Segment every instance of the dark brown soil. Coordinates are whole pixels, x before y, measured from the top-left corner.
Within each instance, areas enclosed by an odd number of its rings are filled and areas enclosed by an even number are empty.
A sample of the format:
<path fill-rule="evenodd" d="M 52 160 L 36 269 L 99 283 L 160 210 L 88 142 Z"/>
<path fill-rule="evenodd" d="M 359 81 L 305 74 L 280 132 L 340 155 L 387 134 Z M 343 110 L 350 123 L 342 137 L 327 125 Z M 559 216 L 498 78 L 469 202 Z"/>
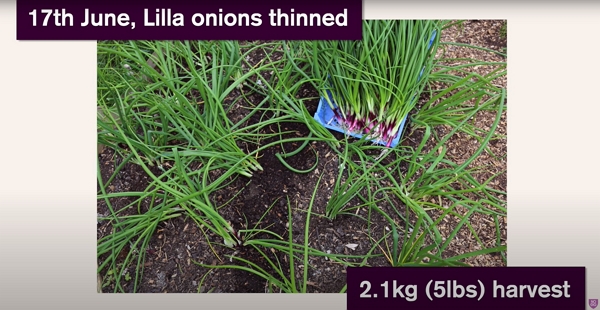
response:
<path fill-rule="evenodd" d="M 251 178 L 238 176 L 230 184 L 214 193 L 211 199 L 221 215 L 230 221 L 236 230 L 251 228 L 266 228 L 284 238 L 288 238 L 288 199 L 292 210 L 292 234 L 294 242 L 303 244 L 307 212 L 316 183 L 320 182 L 313 201 L 309 232 L 309 246 L 324 252 L 342 254 L 367 254 L 373 245 L 372 238 L 381 238 L 388 224 L 382 217 L 360 207 L 355 215 L 370 217 L 371 227 L 356 216 L 342 215 L 331 221 L 322 216 L 338 173 L 337 155 L 325 143 L 313 142 L 298 154 L 287 159 L 288 165 L 301 170 L 312 168 L 318 156 L 317 168 L 306 174 L 295 173 L 284 166 L 274 155 L 282 151 L 279 145 L 267 149 L 258 159 L 264 170 L 256 172 Z M 231 269 L 211 269 L 202 267 L 194 263 L 217 265 L 242 264 L 226 256 L 231 255 L 251 261 L 272 274 L 276 274 L 263 256 L 250 246 L 231 248 L 220 246 L 217 237 L 182 213 L 179 217 L 160 223 L 147 248 L 142 277 L 136 292 L 211 292 L 215 293 L 248 292 L 263 293 L 268 290 L 267 281 L 249 272 Z M 337 293 L 346 285 L 345 269 L 341 264 L 319 257 L 310 257 L 308 266 L 302 266 L 302 260 L 296 260 L 296 277 L 301 279 L 304 268 L 308 268 L 308 292 Z M 463 31 L 457 27 L 448 30 L 458 42 L 470 43 L 496 50 L 506 48 L 506 39 L 499 36 L 502 21 L 475 21 L 465 23 Z M 128 162 L 111 183 L 107 190 L 112 193 L 132 191 L 144 191 L 151 180 L 141 167 Z M 108 180 L 122 160 L 112 149 L 104 148 L 98 155 L 102 179 Z M 495 226 L 487 225 L 489 218 L 472 219 L 471 223 L 491 247 L 496 240 Z M 472 237 L 460 235 L 459 242 L 449 250 L 448 255 L 454 255 L 477 249 Z M 499 254 L 491 254 L 469 261 L 472 265 L 491 266 L 506 266 Z M 453 139 L 449 153 L 466 156 L 473 150 L 473 145 Z M 305 137 L 310 133 L 304 124 L 283 123 L 283 131 L 292 131 L 291 136 Z M 134 292 L 135 267 L 134 263 L 122 274 L 132 278 L 121 283 L 126 292 Z M 409 126 L 403 144 L 415 146 L 420 140 L 420 131 L 411 131 Z M 104 293 L 114 292 L 115 283 L 112 275 L 101 274 Z M 267 251 L 272 260 L 277 258 L 289 276 L 289 260 L 284 254 Z M 110 198 L 114 209 L 120 209 L 132 202 L 132 198 Z M 113 230 L 109 222 L 99 222 L 98 227 L 98 239 L 105 236 Z M 506 139 L 493 141 L 492 147 L 497 154 L 506 154 Z M 484 164 L 497 168 L 490 172 L 506 168 L 506 158 L 495 160 L 489 159 Z M 390 266 L 384 256 L 367 260 L 369 266 Z M 242 118 L 246 110 L 237 106 L 231 109 L 230 118 L 235 121 Z M 106 216 L 110 213 L 105 201 L 98 200 L 98 216 Z M 300 91 L 301 96 L 308 98 L 318 97 L 315 90 L 307 88 Z M 308 110 L 312 115 L 316 110 L 318 99 L 305 101 Z M 495 115 L 482 115 L 478 120 L 485 127 Z M 505 172 L 494 188 L 506 190 Z M 298 148 L 301 143 L 289 143 L 283 146 L 288 152 Z M 504 227 L 500 237 L 504 245 L 506 238 L 506 220 L 502 218 Z M 264 55 L 258 50 L 251 61 L 259 61 Z M 383 209 L 393 207 L 404 208 L 398 201 L 395 206 L 382 205 Z M 506 133 L 505 118 L 498 131 Z M 274 238 L 266 233 L 252 238 Z M 446 223 L 448 232 L 453 231 L 452 223 Z M 147 210 L 149 202 L 144 202 L 140 209 Z M 123 249 L 122 260 L 130 249 Z M 155 167 L 152 172 L 158 175 L 161 171 Z M 347 244 L 357 244 L 353 251 Z M 126 214 L 137 214 L 133 208 Z M 100 265 L 106 256 L 98 258 Z M 256 95 L 256 103 L 263 99 Z M 378 247 L 374 252 L 383 253 Z M 249 122 L 257 122 L 256 117 Z"/>
<path fill-rule="evenodd" d="M 292 235 L 296 243 L 303 244 L 306 219 L 306 213 L 317 181 L 321 179 L 313 204 L 312 213 L 325 214 L 324 208 L 338 174 L 336 157 L 325 143 L 312 143 L 301 152 L 287 160 L 288 164 L 297 169 L 303 170 L 313 167 L 318 153 L 318 166 L 313 172 L 305 174 L 292 173 L 274 155 L 282 150 L 277 146 L 267 149 L 258 160 L 264 170 L 255 173 L 251 178 L 239 176 L 230 184 L 213 195 L 214 206 L 223 206 L 218 210 L 223 217 L 230 220 L 236 230 L 250 228 L 265 228 L 288 239 L 288 198 L 293 210 Z M 262 256 L 250 247 L 227 248 L 213 245 L 215 253 L 206 241 L 207 237 L 190 218 L 180 217 L 161 224 L 149 245 L 144 272 L 144 279 L 137 292 L 265 292 L 265 280 L 244 271 L 225 269 L 213 270 L 200 287 L 203 276 L 210 270 L 197 266 L 194 261 L 204 264 L 233 264 L 224 255 L 233 255 L 248 260 L 267 270 L 271 270 Z M 332 221 L 314 216 L 310 220 L 310 246 L 325 252 L 348 254 L 367 253 L 370 241 L 359 235 L 366 234 L 365 223 L 347 215 Z M 345 285 L 345 269 L 342 265 L 323 259 L 311 258 L 308 292 L 339 292 Z M 143 191 L 150 181 L 143 169 L 133 164 L 127 164 L 108 189 L 112 192 L 131 191 Z M 121 162 L 111 149 L 107 148 L 100 154 L 102 177 L 107 180 Z M 282 126 L 282 131 L 293 131 L 291 135 L 307 136 L 309 132 L 305 125 L 290 123 Z M 114 208 L 125 206 L 134 200 L 122 198 L 111 202 Z M 109 223 L 99 226 L 99 238 L 110 232 Z M 317 99 L 306 104 L 310 113 L 316 112 Z M 289 143 L 283 146 L 288 152 L 298 148 L 300 143 Z M 109 213 L 104 202 L 99 202 L 99 214 L 105 215 Z M 360 244 L 353 252 L 345 244 Z M 371 229 L 386 224 L 373 221 Z M 279 254 L 278 259 L 287 263 L 287 257 Z M 113 288 L 109 285 L 103 290 L 108 293 Z M 208 239 L 214 242 L 217 237 L 209 235 Z M 385 259 L 379 259 L 379 264 L 384 264 Z M 300 268 L 296 277 L 302 277 Z M 132 285 L 123 288 L 131 291 Z M 135 271 L 129 270 L 132 277 Z"/>

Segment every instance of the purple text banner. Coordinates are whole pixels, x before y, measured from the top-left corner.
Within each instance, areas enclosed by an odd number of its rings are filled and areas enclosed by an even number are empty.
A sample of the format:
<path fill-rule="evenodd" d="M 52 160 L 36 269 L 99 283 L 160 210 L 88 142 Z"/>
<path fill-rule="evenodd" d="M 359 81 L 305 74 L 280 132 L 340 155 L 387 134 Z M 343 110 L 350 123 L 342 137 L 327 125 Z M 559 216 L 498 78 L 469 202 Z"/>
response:
<path fill-rule="evenodd" d="M 500 309 L 504 310 L 509 309 L 586 309 L 585 292 L 585 267 L 475 267 L 471 268 L 457 267 L 446 268 L 404 267 L 394 268 L 388 267 L 358 268 L 352 267 L 347 270 L 347 310 L 378 309 L 401 309 L 405 310 L 416 309 L 422 310 L 433 309 Z"/>
<path fill-rule="evenodd" d="M 351 0 L 332 2 L 309 0 L 291 2 L 279 1 L 195 1 L 179 0 L 163 1 L 151 0 L 131 2 L 110 0 L 94 2 L 67 0 L 50 1 L 32 0 L 17 0 L 17 40 L 358 40 L 362 39 L 362 0 Z"/>

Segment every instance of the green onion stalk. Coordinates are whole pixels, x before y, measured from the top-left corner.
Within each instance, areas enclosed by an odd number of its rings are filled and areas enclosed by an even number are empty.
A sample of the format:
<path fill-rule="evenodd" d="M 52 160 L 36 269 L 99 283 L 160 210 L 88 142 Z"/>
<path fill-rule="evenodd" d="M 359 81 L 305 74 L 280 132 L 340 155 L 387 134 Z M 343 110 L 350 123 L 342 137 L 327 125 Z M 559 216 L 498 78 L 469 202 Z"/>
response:
<path fill-rule="evenodd" d="M 388 148 L 396 136 L 402 122 L 417 103 L 417 99 L 427 82 L 438 46 L 441 29 L 439 21 L 425 20 L 369 20 L 363 22 L 363 39 L 359 41 L 314 41 L 309 43 L 310 57 L 314 75 L 323 78 L 322 95 L 328 103 L 340 125 L 350 132 L 368 135 L 372 138 L 381 140 Z"/>

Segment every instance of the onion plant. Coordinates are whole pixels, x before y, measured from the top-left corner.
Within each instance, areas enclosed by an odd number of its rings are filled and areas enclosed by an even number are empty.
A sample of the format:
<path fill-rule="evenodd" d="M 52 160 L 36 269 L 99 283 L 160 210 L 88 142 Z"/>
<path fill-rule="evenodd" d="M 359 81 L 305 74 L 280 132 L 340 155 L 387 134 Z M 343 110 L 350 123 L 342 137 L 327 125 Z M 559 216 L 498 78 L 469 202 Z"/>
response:
<path fill-rule="evenodd" d="M 397 134 L 401 124 L 413 108 L 428 79 L 439 42 L 440 22 L 431 20 L 369 20 L 363 22 L 363 39 L 359 41 L 314 41 L 307 44 L 313 75 L 321 78 L 324 82 L 320 89 L 329 106 L 334 112 L 336 120 L 346 131 L 368 135 L 375 139 L 379 139 L 389 146 Z"/>

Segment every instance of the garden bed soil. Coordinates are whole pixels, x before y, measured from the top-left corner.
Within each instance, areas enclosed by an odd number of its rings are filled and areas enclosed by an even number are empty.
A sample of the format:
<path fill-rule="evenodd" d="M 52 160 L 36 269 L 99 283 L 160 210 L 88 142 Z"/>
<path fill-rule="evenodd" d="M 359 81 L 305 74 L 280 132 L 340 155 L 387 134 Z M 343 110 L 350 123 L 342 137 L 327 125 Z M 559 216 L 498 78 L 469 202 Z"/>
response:
<path fill-rule="evenodd" d="M 338 174 L 337 156 L 325 143 L 313 142 L 298 154 L 286 160 L 295 169 L 307 169 L 313 166 L 318 155 L 317 169 L 305 174 L 293 173 L 274 156 L 281 151 L 280 146 L 271 147 L 257 158 L 264 170 L 256 172 L 251 178 L 239 176 L 228 186 L 214 193 L 211 198 L 221 215 L 232 222 L 235 229 L 253 228 L 256 224 L 286 238 L 288 229 L 288 198 L 292 209 L 292 234 L 295 242 L 303 244 L 307 211 L 315 186 L 319 183 L 313 204 L 309 230 L 309 246 L 325 252 L 343 254 L 366 254 L 372 246 L 372 238 L 380 238 L 386 231 L 387 220 L 371 213 L 371 226 L 354 216 L 340 216 L 332 221 L 314 214 L 325 214 L 325 207 Z M 262 293 L 267 291 L 267 281 L 248 272 L 232 269 L 207 269 L 193 262 L 214 265 L 239 264 L 225 256 L 232 255 L 246 259 L 272 272 L 264 257 L 249 247 L 228 248 L 207 242 L 217 240 L 216 236 L 198 226 L 191 218 L 184 215 L 160 223 L 147 248 L 142 278 L 136 292 L 165 292 Z M 486 21 L 466 21 L 462 27 L 456 26 L 443 32 L 442 41 L 466 43 L 505 52 L 507 39 L 501 34 L 504 21 Z M 303 266 L 301 260 L 296 262 L 296 277 L 301 279 L 304 268 L 309 268 L 308 293 L 332 293 L 341 291 L 346 283 L 345 266 L 321 257 L 311 257 L 308 266 Z M 110 193 L 145 190 L 151 180 L 140 166 L 127 163 L 106 190 Z M 483 152 L 472 165 L 484 165 L 489 168 L 477 177 L 483 180 L 496 173 L 504 171 L 490 186 L 506 192 L 506 158 L 495 158 Z M 455 136 L 448 143 L 448 153 L 457 164 L 468 158 L 478 147 L 476 140 Z M 486 216 L 479 214 L 470 219 L 471 225 L 488 246 L 495 246 L 497 236 L 495 227 Z M 461 229 L 445 254 L 451 256 L 480 249 L 468 230 Z M 103 180 L 107 180 L 122 160 L 112 149 L 102 148 L 98 155 Z M 478 50 L 451 47 L 447 52 L 455 54 L 455 58 L 470 57 L 488 61 L 502 56 Z M 506 266 L 500 254 L 489 254 L 467 259 L 467 263 L 476 266 Z M 403 143 L 416 147 L 422 133 L 412 130 L 409 122 Z M 310 133 L 304 124 L 286 123 L 284 129 L 302 137 Z M 495 113 L 483 113 L 475 119 L 480 128 L 489 128 L 495 117 Z M 495 154 L 506 154 L 506 138 L 491 142 L 490 147 Z M 449 235 L 458 223 L 450 218 L 439 226 L 443 236 Z M 109 222 L 99 222 L 97 229 L 98 239 L 109 234 L 112 229 Z M 119 209 L 131 203 L 133 198 L 110 198 L 114 208 Z M 115 291 L 109 275 L 105 274 L 98 280 L 106 285 L 101 290 L 106 293 Z M 390 266 L 384 256 L 368 260 L 369 266 Z M 98 216 L 110 214 L 104 200 L 98 200 Z M 506 218 L 501 218 L 501 243 L 506 245 Z M 318 99 L 306 101 L 307 108 L 311 114 L 316 111 Z M 246 109 L 232 109 L 231 119 L 240 119 Z M 506 135 L 506 117 L 504 113 L 497 132 Z M 301 91 L 304 97 L 317 97 L 316 90 L 307 88 Z M 133 279 L 122 284 L 125 291 L 133 292 Z M 290 266 L 285 256 L 277 253 L 282 266 Z M 130 266 L 125 273 L 135 279 L 135 266 Z M 257 63 L 263 56 L 260 50 L 251 56 Z M 357 215 L 369 216 L 368 210 L 361 208 L 356 211 Z M 282 146 L 288 151 L 296 149 L 299 144 Z M 497 82 L 506 86 L 506 78 Z M 123 249 L 122 260 L 129 249 Z M 159 174 L 159 170 L 154 166 L 154 173 Z M 335 137 L 342 138 L 341 134 L 334 133 Z M 357 245 L 353 250 L 348 244 Z M 130 210 L 131 215 L 137 210 Z M 277 254 L 267 253 L 272 257 Z"/>

